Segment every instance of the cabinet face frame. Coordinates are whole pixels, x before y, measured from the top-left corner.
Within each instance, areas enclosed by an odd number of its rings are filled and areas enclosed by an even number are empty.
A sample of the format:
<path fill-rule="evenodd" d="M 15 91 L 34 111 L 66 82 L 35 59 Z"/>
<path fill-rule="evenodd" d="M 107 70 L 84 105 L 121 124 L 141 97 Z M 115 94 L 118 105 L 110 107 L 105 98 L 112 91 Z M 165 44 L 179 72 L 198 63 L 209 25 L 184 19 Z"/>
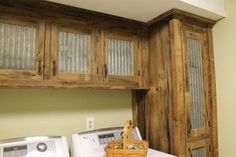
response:
<path fill-rule="evenodd" d="M 63 26 L 59 24 L 54 24 L 54 22 L 51 26 L 51 48 L 50 67 L 50 75 L 51 79 L 61 81 L 67 81 L 84 82 L 88 82 L 92 81 L 92 77 L 97 74 L 95 73 L 96 65 L 94 58 L 95 44 L 96 44 L 94 32 L 92 29 L 84 26 Z M 68 72 L 60 72 L 59 69 L 59 32 L 63 31 L 61 32 L 80 34 L 84 35 L 88 35 L 90 36 L 89 45 L 89 52 L 88 57 L 89 55 L 88 66 L 88 74 L 84 74 Z"/>
<path fill-rule="evenodd" d="M 35 45 L 35 53 L 34 68 L 33 70 L 23 69 L 22 70 L 18 69 L 0 69 L 0 79 L 5 80 L 3 79 L 10 80 L 43 80 L 43 76 L 44 58 L 44 49 L 45 29 L 45 22 L 40 20 L 37 20 L 33 18 L 26 18 L 20 17 L 16 17 L 9 15 L 7 15 L 0 18 L 0 23 L 9 24 L 19 26 L 31 27 L 35 28 L 36 31 L 35 36 L 36 34 Z"/>
<path fill-rule="evenodd" d="M 205 36 L 204 31 L 203 29 L 199 29 L 202 30 L 199 32 L 193 29 L 189 29 L 188 27 L 184 27 L 183 31 L 183 35 L 184 59 L 185 65 L 184 63 L 185 73 L 185 87 L 186 85 L 185 94 L 185 108 L 187 116 L 187 138 L 190 139 L 194 139 L 206 137 L 209 137 L 210 131 L 209 122 L 210 124 L 210 117 L 209 98 L 208 93 L 210 92 L 208 91 L 209 81 L 208 74 L 209 72 L 206 61 L 208 58 L 207 53 Z M 203 92 L 202 94 L 204 99 L 202 109 L 203 109 L 203 113 L 204 127 L 200 128 L 193 129 L 192 127 L 191 120 L 192 116 L 191 115 L 190 96 L 191 98 L 190 87 L 190 78 L 189 74 L 190 70 L 189 63 L 189 57 L 187 45 L 187 38 L 193 39 L 199 41 L 201 46 L 200 51 L 201 49 L 201 64 L 202 80 Z"/>
<path fill-rule="evenodd" d="M 194 157 L 193 152 L 195 150 L 203 148 L 204 150 L 204 156 L 200 156 L 203 157 L 211 157 L 210 144 L 210 143 L 209 139 L 202 139 L 204 140 L 200 140 L 187 143 L 187 157 Z"/>
<path fill-rule="evenodd" d="M 114 83 L 131 84 L 138 85 L 138 72 L 139 74 L 138 66 L 140 51 L 138 46 L 139 42 L 138 37 L 139 36 L 133 35 L 117 32 L 113 32 L 109 31 L 111 32 L 104 32 L 104 68 L 103 72 L 104 80 L 105 82 Z M 111 39 L 115 39 L 120 40 L 129 41 L 132 43 L 133 47 L 133 76 L 129 76 L 113 75 L 109 75 L 108 70 L 108 61 L 109 63 L 108 56 L 109 52 L 108 51 L 108 40 Z"/>

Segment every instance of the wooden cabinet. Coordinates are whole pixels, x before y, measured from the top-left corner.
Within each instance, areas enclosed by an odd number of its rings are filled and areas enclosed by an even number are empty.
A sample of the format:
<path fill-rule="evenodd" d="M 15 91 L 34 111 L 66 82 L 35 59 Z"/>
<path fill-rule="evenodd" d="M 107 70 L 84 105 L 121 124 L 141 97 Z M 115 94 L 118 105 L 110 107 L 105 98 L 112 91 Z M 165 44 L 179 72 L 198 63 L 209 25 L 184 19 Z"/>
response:
<path fill-rule="evenodd" d="M 187 150 L 186 157 L 211 157 L 210 144 L 209 140 L 207 139 L 203 140 L 205 139 L 201 140 L 200 140 L 189 143 L 187 143 Z"/>
<path fill-rule="evenodd" d="M 51 24 L 51 42 L 50 73 L 50 78 L 57 81 L 78 82 L 83 82 L 103 84 L 107 84 L 112 87 L 113 85 L 118 86 L 132 85 L 137 87 L 139 86 L 138 77 L 138 57 L 139 53 L 138 44 L 138 37 L 134 35 L 128 33 L 124 33 L 113 31 L 107 31 L 103 30 L 104 33 L 95 28 L 91 28 L 83 26 L 75 25 L 77 26 L 70 26 L 55 24 Z"/>
<path fill-rule="evenodd" d="M 1 10 L 0 23 L 0 81 L 3 86 L 33 86 L 72 87 L 85 87 L 106 88 L 133 89 L 144 88 L 141 77 L 148 73 L 142 71 L 142 62 L 146 59 L 140 60 L 141 56 L 148 53 L 147 49 L 143 50 L 142 55 L 139 46 L 139 42 L 143 39 L 142 30 L 144 25 L 138 24 L 134 24 L 130 21 L 123 20 L 119 18 L 115 19 L 109 17 L 87 13 L 79 10 L 79 15 L 70 16 L 59 13 L 52 12 L 52 14 L 35 11 L 30 12 L 26 9 L 12 8 L 10 7 L 6 8 L 0 5 Z M 30 13 L 32 17 L 26 16 Z M 120 21 L 126 21 L 124 24 Z M 43 21 L 38 19 L 45 19 Z"/>
<path fill-rule="evenodd" d="M 211 122 L 210 118 L 211 116 L 210 103 L 212 98 L 208 96 L 210 92 L 209 89 L 210 78 L 209 71 L 209 57 L 207 36 L 206 29 L 197 26 L 193 27 L 188 25 L 182 25 L 183 33 L 183 53 L 185 65 L 185 89 L 185 101 L 187 121 L 187 141 L 191 141 L 187 143 L 187 157 L 211 157 L 210 144 L 210 138 L 211 130 L 210 126 Z"/>
<path fill-rule="evenodd" d="M 216 96 L 212 34 L 211 30 L 215 22 L 211 20 L 174 9 L 147 23 L 143 23 L 135 21 L 77 9 L 44 1 L 36 3 L 32 2 L 17 1 L 13 3 L 0 2 L 0 86 L 64 87 L 75 88 L 79 87 L 117 89 L 133 89 L 133 115 L 135 125 L 139 126 L 143 136 L 148 140 L 152 148 L 174 154 L 180 157 L 218 157 Z"/>
<path fill-rule="evenodd" d="M 135 123 L 141 128 L 142 133 L 149 142 L 151 148 L 161 150 L 182 157 L 218 157 L 217 128 L 215 82 L 214 66 L 213 47 L 212 34 L 211 30 L 214 24 L 213 21 L 177 10 L 173 10 L 164 15 L 162 15 L 158 21 L 151 26 L 149 32 L 149 66 L 150 90 L 141 95 L 135 91 L 133 98 L 133 110 Z"/>
<path fill-rule="evenodd" d="M 86 81 L 87 82 L 91 82 L 94 75 L 96 75 L 94 69 L 96 69 L 96 66 L 94 62 L 95 44 L 96 44 L 95 39 L 94 31 L 92 29 L 86 28 L 82 26 L 77 26 L 71 27 L 58 25 L 56 24 L 52 24 L 51 33 L 51 54 L 50 61 L 51 69 L 50 71 L 51 79 L 55 80 L 74 81 L 82 82 Z"/>
<path fill-rule="evenodd" d="M 123 33 L 106 32 L 105 35 L 105 39 L 104 48 L 105 52 L 104 57 L 105 55 L 104 66 L 104 75 L 105 81 L 109 82 L 124 83 L 138 84 L 138 57 L 139 53 L 138 44 L 138 37 L 134 35 L 125 34 Z"/>
<path fill-rule="evenodd" d="M 0 79 L 5 80 L 42 80 L 43 78 L 44 52 L 44 23 L 33 19 L 20 18 L 8 17 L 3 14 L 0 20 Z"/>
<path fill-rule="evenodd" d="M 188 138 L 196 138 L 209 136 L 210 132 L 210 119 L 209 114 L 211 113 L 209 105 L 209 99 L 208 95 L 209 91 L 208 82 L 209 84 L 209 78 L 207 66 L 209 64 L 207 61 L 207 48 L 206 44 L 207 44 L 206 36 L 204 28 L 195 27 L 195 31 L 192 27 L 185 26 L 183 29 L 183 39 L 185 67 L 186 74 L 185 83 L 186 84 L 185 91 L 185 101 L 187 113 L 187 130 Z"/>

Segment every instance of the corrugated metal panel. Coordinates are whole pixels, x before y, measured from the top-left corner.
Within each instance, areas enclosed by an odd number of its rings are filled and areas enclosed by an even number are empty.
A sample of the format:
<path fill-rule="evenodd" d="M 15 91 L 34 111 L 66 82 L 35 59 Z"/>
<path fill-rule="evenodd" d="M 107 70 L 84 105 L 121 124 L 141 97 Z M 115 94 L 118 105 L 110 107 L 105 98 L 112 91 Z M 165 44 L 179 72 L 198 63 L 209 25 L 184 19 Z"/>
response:
<path fill-rule="evenodd" d="M 90 35 L 86 34 L 73 33 L 65 32 L 59 32 L 59 71 L 62 72 L 74 73 L 83 74 L 88 74 L 89 72 L 89 63 L 90 43 Z"/>
<path fill-rule="evenodd" d="M 35 66 L 35 54 L 36 34 L 36 29 L 32 27 L 28 27 L 16 25 L 0 23 L 0 69 L 14 69 L 18 70 L 25 69 L 33 70 Z"/>
<path fill-rule="evenodd" d="M 128 76 L 133 76 L 134 74 L 134 70 L 133 47 L 133 43 L 130 41 L 114 39 L 108 39 L 108 73 L 109 75 Z"/>
<path fill-rule="evenodd" d="M 203 128 L 205 124 L 204 123 L 204 95 L 203 84 L 202 65 L 201 46 L 201 41 L 189 38 L 187 39 L 187 43 L 189 58 L 189 75 L 190 81 L 190 97 L 191 119 L 192 128 L 195 129 L 199 128 Z"/>
<path fill-rule="evenodd" d="M 206 157 L 205 153 L 205 149 L 203 146 L 202 148 L 196 149 L 192 151 L 192 157 Z"/>

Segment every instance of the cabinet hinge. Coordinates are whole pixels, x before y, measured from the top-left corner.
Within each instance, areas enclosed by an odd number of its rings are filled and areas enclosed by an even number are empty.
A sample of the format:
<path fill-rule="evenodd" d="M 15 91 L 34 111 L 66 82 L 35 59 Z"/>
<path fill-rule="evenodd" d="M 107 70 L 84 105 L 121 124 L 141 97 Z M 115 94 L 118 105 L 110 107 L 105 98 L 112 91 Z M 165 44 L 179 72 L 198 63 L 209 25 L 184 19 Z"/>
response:
<path fill-rule="evenodd" d="M 138 40 L 138 47 L 139 49 L 140 42 Z"/>
<path fill-rule="evenodd" d="M 96 41 L 98 42 L 99 38 L 98 39 L 98 34 L 96 37 Z"/>

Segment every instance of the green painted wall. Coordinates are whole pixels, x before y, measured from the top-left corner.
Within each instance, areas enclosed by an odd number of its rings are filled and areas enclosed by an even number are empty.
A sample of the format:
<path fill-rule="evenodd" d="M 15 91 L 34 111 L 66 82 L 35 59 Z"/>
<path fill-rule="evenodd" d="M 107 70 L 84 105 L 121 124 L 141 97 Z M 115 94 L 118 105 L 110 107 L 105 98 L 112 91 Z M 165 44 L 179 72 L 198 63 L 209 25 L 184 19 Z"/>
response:
<path fill-rule="evenodd" d="M 68 137 L 69 145 L 71 142 L 71 134 L 81 131 L 85 131 L 86 125 L 86 117 L 95 117 L 95 127 L 99 128 L 115 126 L 122 126 L 126 119 L 132 119 L 132 111 L 131 106 L 132 104 L 131 91 L 113 90 L 76 89 L 71 90 L 57 89 L 0 89 L 0 139 L 15 137 L 38 135 L 64 135 Z"/>

